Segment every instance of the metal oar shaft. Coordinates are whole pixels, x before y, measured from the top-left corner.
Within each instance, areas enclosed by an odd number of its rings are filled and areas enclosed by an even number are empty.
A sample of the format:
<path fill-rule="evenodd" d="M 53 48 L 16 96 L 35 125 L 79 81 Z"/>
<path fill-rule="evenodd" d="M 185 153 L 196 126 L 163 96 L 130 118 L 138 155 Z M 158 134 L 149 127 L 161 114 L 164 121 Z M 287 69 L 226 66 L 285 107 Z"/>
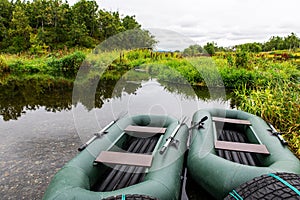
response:
<path fill-rule="evenodd" d="M 268 123 L 270 128 L 271 128 L 271 131 L 273 135 L 274 135 L 279 139 L 282 144 L 283 145 L 287 145 L 288 143 L 282 136 L 279 132 L 278 133 L 274 126 L 270 123 Z"/>
<path fill-rule="evenodd" d="M 106 130 L 115 123 L 116 123 L 117 120 L 113 120 L 115 121 L 112 121 L 101 130 L 98 132 L 96 133 L 101 134 L 105 133 Z"/>
<path fill-rule="evenodd" d="M 83 150 L 96 139 L 99 137 L 101 137 L 104 133 L 105 135 L 106 130 L 119 120 L 119 119 L 125 115 L 126 115 L 127 112 L 123 113 L 121 113 L 117 119 L 112 121 L 101 130 L 99 132 L 95 133 L 95 135 L 91 138 L 84 144 L 79 147 L 78 150 L 78 151 L 82 151 Z"/>
<path fill-rule="evenodd" d="M 116 122 L 115 120 L 111 122 L 101 130 L 99 132 L 95 133 L 95 135 L 91 138 L 84 144 L 78 148 L 78 151 L 82 151 L 83 150 L 96 139 L 99 137 L 101 137 L 109 127 L 115 123 Z"/>
<path fill-rule="evenodd" d="M 159 152 L 161 154 L 163 154 L 168 147 L 169 147 L 171 143 L 174 139 L 179 129 L 184 123 L 186 119 L 186 117 L 184 117 L 181 121 L 176 127 L 173 131 L 171 135 L 167 140 L 165 144 L 163 146 Z"/>
<path fill-rule="evenodd" d="M 177 131 L 178 131 L 182 124 L 177 125 L 176 127 L 169 138 L 168 138 L 166 142 L 163 146 L 159 152 L 161 154 L 163 154 L 170 144 L 174 138 Z"/>

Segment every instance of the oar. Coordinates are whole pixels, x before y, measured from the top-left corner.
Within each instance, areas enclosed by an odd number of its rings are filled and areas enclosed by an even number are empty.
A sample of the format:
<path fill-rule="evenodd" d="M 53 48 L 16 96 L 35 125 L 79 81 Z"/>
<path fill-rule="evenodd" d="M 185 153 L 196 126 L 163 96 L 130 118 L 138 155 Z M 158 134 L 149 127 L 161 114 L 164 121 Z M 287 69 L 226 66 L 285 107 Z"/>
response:
<path fill-rule="evenodd" d="M 121 112 L 116 119 L 112 121 L 101 130 L 94 134 L 94 136 L 88 140 L 85 144 L 81 145 L 78 149 L 78 151 L 82 151 L 83 150 L 96 139 L 107 133 L 106 130 L 119 120 L 119 119 L 123 117 L 128 113 L 126 112 Z"/>
<path fill-rule="evenodd" d="M 198 126 L 198 129 L 203 128 L 203 122 L 207 120 L 208 118 L 209 117 L 205 116 L 197 123 L 196 123 L 187 130 L 189 130 L 193 129 Z"/>
<path fill-rule="evenodd" d="M 185 122 L 187 118 L 188 117 L 183 117 L 183 119 L 181 121 L 176 127 L 169 138 L 168 138 L 166 142 L 163 146 L 159 152 L 161 154 L 163 154 L 168 147 L 173 143 L 176 141 L 174 139 L 179 129 Z"/>
<path fill-rule="evenodd" d="M 188 152 L 189 150 L 185 152 L 184 159 L 184 169 L 182 175 L 181 193 L 181 200 L 187 200 L 189 199 L 186 191 L 187 181 L 187 166 L 186 168 L 187 158 Z"/>
<path fill-rule="evenodd" d="M 268 123 L 268 124 L 270 128 L 269 131 L 273 134 L 271 135 L 275 135 L 280 141 L 282 145 L 288 145 L 288 142 L 283 138 L 281 134 L 283 133 L 277 132 L 277 131 L 274 126 L 270 123 Z"/>

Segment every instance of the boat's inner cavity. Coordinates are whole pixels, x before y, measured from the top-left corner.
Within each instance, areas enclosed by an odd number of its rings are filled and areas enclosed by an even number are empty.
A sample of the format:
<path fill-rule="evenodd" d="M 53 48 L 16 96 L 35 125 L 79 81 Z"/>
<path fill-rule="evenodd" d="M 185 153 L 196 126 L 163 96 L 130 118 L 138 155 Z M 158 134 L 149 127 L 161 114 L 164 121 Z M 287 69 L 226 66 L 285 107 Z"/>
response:
<path fill-rule="evenodd" d="M 102 192 L 107 191 L 111 191 L 127 187 L 138 183 L 142 181 L 145 175 L 145 167 L 128 166 L 122 165 L 115 165 L 113 169 L 108 172 L 106 177 L 102 178 L 92 188 L 93 191 L 100 191 Z M 124 151 L 125 149 L 128 152 L 146 154 L 151 154 L 155 148 L 159 138 L 159 136 L 155 136 L 147 138 L 141 138 L 133 137 L 126 143 Z"/>
<path fill-rule="evenodd" d="M 255 153 L 243 152 L 226 150 L 220 149 L 216 149 L 216 151 L 217 155 L 227 160 L 241 164 L 252 166 L 260 166 L 260 164 Z M 237 130 L 227 129 L 229 128 L 224 126 L 222 129 L 218 129 L 218 140 L 223 141 L 237 142 L 244 143 L 249 143 L 249 142 L 245 134 L 239 130 Z"/>

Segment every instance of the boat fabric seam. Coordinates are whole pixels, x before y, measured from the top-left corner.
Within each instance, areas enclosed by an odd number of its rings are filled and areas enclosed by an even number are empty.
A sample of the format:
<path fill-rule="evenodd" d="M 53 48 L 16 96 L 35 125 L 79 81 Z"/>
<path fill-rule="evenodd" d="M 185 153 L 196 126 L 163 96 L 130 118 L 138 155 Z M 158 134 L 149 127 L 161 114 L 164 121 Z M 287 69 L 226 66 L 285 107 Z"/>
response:
<path fill-rule="evenodd" d="M 292 190 L 297 194 L 300 196 L 300 191 L 289 183 L 283 179 L 278 176 L 274 174 L 271 173 L 267 175 L 270 176 L 276 179 L 288 187 Z"/>

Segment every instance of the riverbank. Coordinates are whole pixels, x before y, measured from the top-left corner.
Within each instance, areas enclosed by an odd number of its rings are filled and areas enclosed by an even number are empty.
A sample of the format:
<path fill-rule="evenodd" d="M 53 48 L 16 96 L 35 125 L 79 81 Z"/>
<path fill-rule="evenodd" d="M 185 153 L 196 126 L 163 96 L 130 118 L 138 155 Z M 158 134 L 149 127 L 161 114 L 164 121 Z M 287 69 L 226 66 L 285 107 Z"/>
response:
<path fill-rule="evenodd" d="M 188 84 L 192 86 L 217 87 L 223 87 L 234 90 L 234 99 L 237 108 L 244 110 L 262 117 L 265 120 L 270 122 L 280 131 L 284 132 L 284 136 L 289 142 L 290 147 L 296 155 L 300 158 L 300 132 L 299 127 L 300 121 L 299 98 L 300 78 L 299 60 L 295 59 L 298 56 L 279 56 L 275 53 L 263 54 L 247 54 L 244 59 L 240 59 L 236 53 L 231 52 L 223 53 L 219 53 L 212 57 L 203 56 L 197 57 L 184 57 L 179 53 L 157 52 L 153 52 L 149 50 L 139 50 L 127 52 L 107 52 L 101 53 L 89 50 L 78 51 L 74 50 L 66 53 L 54 53 L 38 57 L 34 57 L 27 55 L 0 55 L 0 72 L 1 74 L 0 85 L 11 85 L 11 80 L 15 81 L 27 79 L 37 84 L 42 83 L 51 85 L 52 81 L 61 81 L 72 85 L 80 68 L 84 73 L 88 72 L 86 77 L 82 79 L 78 78 L 75 80 L 85 87 L 96 79 L 117 82 L 122 76 L 131 76 L 130 79 L 133 80 L 139 76 L 143 76 L 143 73 L 128 74 L 127 72 L 133 69 L 137 71 L 146 71 L 151 76 L 157 77 L 159 81 L 170 82 L 178 84 Z M 283 51 L 280 55 L 286 55 Z"/>

